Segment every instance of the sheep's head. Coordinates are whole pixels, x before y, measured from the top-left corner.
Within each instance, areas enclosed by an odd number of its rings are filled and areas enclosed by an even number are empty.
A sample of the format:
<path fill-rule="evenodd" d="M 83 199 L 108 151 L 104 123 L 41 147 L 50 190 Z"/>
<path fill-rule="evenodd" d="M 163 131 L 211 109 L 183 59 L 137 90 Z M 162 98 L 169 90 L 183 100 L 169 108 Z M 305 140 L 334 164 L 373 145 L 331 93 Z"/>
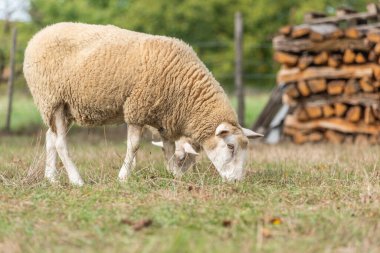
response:
<path fill-rule="evenodd" d="M 179 140 L 175 142 L 175 151 L 166 150 L 168 154 L 175 154 L 173 155 L 168 155 L 171 157 L 167 157 L 168 163 L 168 170 L 172 172 L 176 176 L 180 176 L 190 168 L 196 162 L 196 158 L 198 154 L 190 143 L 192 143 L 186 138 L 184 137 L 179 139 Z M 152 142 L 153 145 L 160 147 L 164 149 L 163 142 Z M 169 148 L 171 147 L 166 147 Z M 165 149 L 164 152 L 165 154 Z"/>
<path fill-rule="evenodd" d="M 247 154 L 248 144 L 248 139 L 262 137 L 263 135 L 256 133 L 251 130 L 234 126 L 229 123 L 222 123 L 215 129 L 215 134 L 206 140 L 203 144 L 203 148 L 223 179 L 230 181 L 238 180 L 242 179 L 244 172 L 244 166 Z"/>

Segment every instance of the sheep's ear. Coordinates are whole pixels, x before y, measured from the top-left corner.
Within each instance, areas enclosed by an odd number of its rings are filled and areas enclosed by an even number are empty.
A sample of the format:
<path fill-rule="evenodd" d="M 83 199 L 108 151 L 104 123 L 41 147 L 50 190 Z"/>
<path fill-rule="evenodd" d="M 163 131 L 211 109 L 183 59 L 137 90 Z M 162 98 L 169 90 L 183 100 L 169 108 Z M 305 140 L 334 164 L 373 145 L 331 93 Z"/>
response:
<path fill-rule="evenodd" d="M 259 137 L 263 137 L 264 135 L 257 133 L 251 130 L 246 128 L 242 128 L 243 134 L 250 139 L 259 138 Z"/>
<path fill-rule="evenodd" d="M 223 137 L 229 134 L 230 133 L 230 129 L 229 128 L 225 123 L 221 123 L 216 129 L 215 134 L 216 136 Z"/>
<path fill-rule="evenodd" d="M 183 144 L 184 151 L 187 153 L 195 155 L 199 155 L 194 149 L 190 143 L 186 142 Z"/>
<path fill-rule="evenodd" d="M 159 142 L 152 141 L 151 143 L 155 146 L 162 148 L 164 147 L 163 144 L 163 142 L 161 141 L 157 141 Z"/>

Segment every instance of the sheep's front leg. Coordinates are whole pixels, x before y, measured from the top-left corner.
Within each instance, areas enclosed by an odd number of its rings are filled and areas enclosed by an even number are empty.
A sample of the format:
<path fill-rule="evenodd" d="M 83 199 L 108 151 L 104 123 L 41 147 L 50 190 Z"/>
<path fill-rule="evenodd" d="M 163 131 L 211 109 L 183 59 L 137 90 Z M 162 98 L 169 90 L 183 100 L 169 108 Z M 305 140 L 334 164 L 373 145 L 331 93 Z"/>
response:
<path fill-rule="evenodd" d="M 163 149 L 164 153 L 167 163 L 167 169 L 176 177 L 181 177 L 183 173 L 180 168 L 176 163 L 177 163 L 177 158 L 175 154 L 176 150 L 176 147 L 175 142 L 170 141 L 166 140 L 163 140 Z"/>
<path fill-rule="evenodd" d="M 128 125 L 127 144 L 127 151 L 125 159 L 123 164 L 120 170 L 118 177 L 120 181 L 125 181 L 130 173 L 133 169 L 135 166 L 135 157 L 138 150 L 142 133 L 142 127 L 137 125 L 130 124 Z"/>
<path fill-rule="evenodd" d="M 162 149 L 166 160 L 167 165 L 167 169 L 170 173 L 174 173 L 174 168 L 175 158 L 174 153 L 175 155 L 175 143 L 167 140 L 163 139 L 163 145 Z"/>

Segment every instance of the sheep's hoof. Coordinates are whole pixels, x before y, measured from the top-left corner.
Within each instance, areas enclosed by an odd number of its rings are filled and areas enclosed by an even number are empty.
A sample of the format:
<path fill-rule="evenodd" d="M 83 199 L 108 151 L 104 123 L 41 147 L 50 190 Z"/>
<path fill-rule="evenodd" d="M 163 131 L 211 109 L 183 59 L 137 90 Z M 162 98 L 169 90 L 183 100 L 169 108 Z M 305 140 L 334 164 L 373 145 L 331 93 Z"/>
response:
<path fill-rule="evenodd" d="M 76 178 L 78 179 L 70 180 L 70 183 L 75 186 L 82 187 L 84 184 L 83 180 L 80 178 Z"/>
<path fill-rule="evenodd" d="M 54 185 L 58 184 L 58 179 L 57 181 L 56 177 L 51 177 L 45 176 L 45 178 L 50 184 Z"/>
<path fill-rule="evenodd" d="M 128 173 L 129 175 L 128 171 L 130 170 L 126 169 L 127 168 L 123 166 L 120 170 L 118 176 L 119 182 L 126 182 L 128 178 Z"/>
<path fill-rule="evenodd" d="M 128 177 L 126 176 L 118 176 L 118 179 L 120 183 L 123 183 L 127 181 Z"/>

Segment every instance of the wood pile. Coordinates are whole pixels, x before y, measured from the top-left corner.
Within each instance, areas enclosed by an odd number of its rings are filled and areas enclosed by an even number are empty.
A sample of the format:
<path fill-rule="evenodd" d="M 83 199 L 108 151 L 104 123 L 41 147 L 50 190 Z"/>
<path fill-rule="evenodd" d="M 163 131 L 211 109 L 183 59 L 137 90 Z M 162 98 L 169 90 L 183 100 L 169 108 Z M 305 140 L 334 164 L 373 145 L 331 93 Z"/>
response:
<path fill-rule="evenodd" d="M 288 26 L 281 28 L 278 36 L 274 38 L 273 43 L 275 51 L 274 59 L 283 65 L 277 76 L 277 84 L 284 89 L 283 102 L 291 107 L 284 121 L 283 133 L 297 143 L 328 141 L 335 143 L 363 143 L 380 144 L 380 15 L 379 6 L 375 4 L 368 4 L 366 13 L 359 13 L 347 8 L 337 10 L 336 16 L 327 16 L 322 13 L 306 13 L 304 20 L 305 24 L 294 26 Z"/>

